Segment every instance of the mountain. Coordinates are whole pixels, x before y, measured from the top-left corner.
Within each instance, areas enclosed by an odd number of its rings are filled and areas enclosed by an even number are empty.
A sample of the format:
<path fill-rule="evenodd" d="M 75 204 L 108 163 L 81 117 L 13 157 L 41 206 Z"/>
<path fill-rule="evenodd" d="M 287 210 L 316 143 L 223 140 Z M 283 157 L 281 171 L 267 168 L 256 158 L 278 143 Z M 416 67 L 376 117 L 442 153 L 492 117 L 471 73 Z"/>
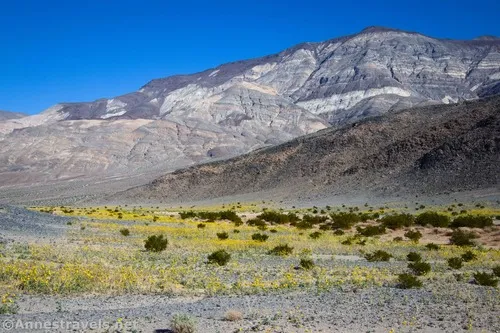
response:
<path fill-rule="evenodd" d="M 147 185 L 133 188 L 113 198 L 120 201 L 139 200 L 154 202 L 163 202 L 185 200 L 201 200 L 246 194 L 249 200 L 269 199 L 306 200 L 346 195 L 371 197 L 407 197 L 421 194 L 428 195 L 457 191 L 494 188 L 500 183 L 500 96 L 486 99 L 450 105 L 426 106 L 396 112 L 368 119 L 337 129 L 329 128 L 277 146 L 257 151 L 232 159 L 195 166 L 165 175 Z"/>
<path fill-rule="evenodd" d="M 336 128 L 370 117 L 418 105 L 445 104 L 495 95 L 500 92 L 500 40 L 494 38 L 460 41 L 433 38 L 416 33 L 371 26 L 357 34 L 317 43 L 304 43 L 270 56 L 225 64 L 196 74 L 174 76 L 153 80 L 135 92 L 114 98 L 85 103 L 59 103 L 38 115 L 0 122 L 0 184 L 46 182 L 79 178 L 114 177 L 147 172 L 159 175 L 165 171 L 215 159 L 232 157 L 259 148 L 277 144 L 331 126 Z"/>
<path fill-rule="evenodd" d="M 13 119 L 17 119 L 28 116 L 26 114 L 0 110 L 0 121 L 8 120 Z"/>

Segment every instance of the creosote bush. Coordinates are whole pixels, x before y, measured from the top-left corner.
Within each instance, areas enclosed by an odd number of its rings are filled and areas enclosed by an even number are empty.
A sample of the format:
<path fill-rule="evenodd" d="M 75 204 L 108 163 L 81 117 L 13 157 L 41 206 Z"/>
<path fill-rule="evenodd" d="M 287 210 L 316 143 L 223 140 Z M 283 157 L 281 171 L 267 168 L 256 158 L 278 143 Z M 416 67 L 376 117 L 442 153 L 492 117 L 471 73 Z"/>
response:
<path fill-rule="evenodd" d="M 302 258 L 300 261 L 300 267 L 306 270 L 310 270 L 310 269 L 314 268 L 315 265 L 313 260 L 311 259 Z"/>
<path fill-rule="evenodd" d="M 386 228 L 382 225 L 378 226 L 368 226 L 364 228 L 358 226 L 356 229 L 357 229 L 357 233 L 360 235 L 367 237 L 385 234 L 386 230 Z"/>
<path fill-rule="evenodd" d="M 130 234 L 130 233 L 129 229 L 125 228 L 121 229 L 120 228 L 120 233 L 124 236 L 129 236 Z"/>
<path fill-rule="evenodd" d="M 498 277 L 500 277 L 500 265 L 498 265 L 492 268 L 494 274 Z"/>
<path fill-rule="evenodd" d="M 265 234 L 256 233 L 252 235 L 252 240 L 258 241 L 261 242 L 265 242 L 269 237 L 269 236 Z"/>
<path fill-rule="evenodd" d="M 226 232 L 220 232 L 222 233 L 218 233 L 216 234 L 219 240 L 225 240 L 229 238 L 229 234 Z"/>
<path fill-rule="evenodd" d="M 421 255 L 415 252 L 409 252 L 407 256 L 407 260 L 411 262 L 420 262 L 422 259 Z"/>
<path fill-rule="evenodd" d="M 450 227 L 455 228 L 463 227 L 476 228 L 483 228 L 491 226 L 493 226 L 493 220 L 492 218 L 488 216 L 484 216 L 480 215 L 481 216 L 466 215 L 468 216 L 460 216 L 454 219 L 450 226 Z"/>
<path fill-rule="evenodd" d="M 461 255 L 461 257 L 464 262 L 468 262 L 476 259 L 477 257 L 473 252 L 469 250 Z"/>
<path fill-rule="evenodd" d="M 171 320 L 170 325 L 171 331 L 174 333 L 195 333 L 196 331 L 196 323 L 195 319 L 185 314 L 174 314 Z"/>
<path fill-rule="evenodd" d="M 282 256 L 291 254 L 293 251 L 293 247 L 291 247 L 287 244 L 280 244 L 275 247 L 268 252 L 270 254 L 276 255 L 280 255 Z"/>
<path fill-rule="evenodd" d="M 206 226 L 207 225 L 203 223 L 199 223 L 197 226 L 198 229 L 204 229 Z"/>
<path fill-rule="evenodd" d="M 332 229 L 349 229 L 357 223 L 361 221 L 359 214 L 351 213 L 339 212 L 341 213 L 333 213 L 330 215 L 332 220 Z"/>
<path fill-rule="evenodd" d="M 403 273 L 398 275 L 398 287 L 402 289 L 422 288 L 422 282 L 415 276 L 407 273 Z"/>
<path fill-rule="evenodd" d="M 414 221 L 414 216 L 410 214 L 392 214 L 394 215 L 390 215 L 384 216 L 381 220 L 382 224 L 386 227 L 394 230 L 399 229 L 404 227 L 408 227 L 412 225 Z"/>
<path fill-rule="evenodd" d="M 310 234 L 309 235 L 310 238 L 315 239 L 319 239 L 317 238 L 321 237 L 322 233 L 317 231 L 315 232 L 314 232 Z"/>
<path fill-rule="evenodd" d="M 229 261 L 231 257 L 231 256 L 227 251 L 223 250 L 217 250 L 209 255 L 208 258 L 208 262 L 212 264 L 216 264 L 220 266 L 222 266 L 226 265 Z"/>
<path fill-rule="evenodd" d="M 433 243 L 429 243 L 424 246 L 429 250 L 439 250 L 439 245 Z"/>
<path fill-rule="evenodd" d="M 412 262 L 408 264 L 408 268 L 412 270 L 415 275 L 424 275 L 430 272 L 431 270 L 431 266 L 430 264 L 425 262 L 418 261 L 416 262 Z"/>
<path fill-rule="evenodd" d="M 462 268 L 463 264 L 463 261 L 461 257 L 452 257 L 447 260 L 448 264 L 449 267 L 453 269 L 458 269 Z"/>
<path fill-rule="evenodd" d="M 417 243 L 422 238 L 422 234 L 420 231 L 416 230 L 408 230 L 404 235 L 404 236 L 412 241 L 412 242 Z"/>
<path fill-rule="evenodd" d="M 474 273 L 474 278 L 477 284 L 484 286 L 496 287 L 498 284 L 498 279 L 496 279 L 494 274 L 490 274 L 486 272 L 478 272 Z"/>
<path fill-rule="evenodd" d="M 452 232 L 450 239 L 450 244 L 460 246 L 474 246 L 475 244 L 473 240 L 479 237 L 474 232 L 457 229 Z"/>
<path fill-rule="evenodd" d="M 145 248 L 147 251 L 154 252 L 159 252 L 164 251 L 167 247 L 168 243 L 168 239 L 163 235 L 151 235 L 146 239 L 145 244 Z"/>
<path fill-rule="evenodd" d="M 332 233 L 337 236 L 341 236 L 345 234 L 346 233 L 342 230 L 338 229 L 339 230 L 336 230 Z"/>
<path fill-rule="evenodd" d="M 372 253 L 365 254 L 365 258 L 369 261 L 371 262 L 378 261 L 389 261 L 392 256 L 392 255 L 382 250 L 378 250 Z"/>
<path fill-rule="evenodd" d="M 421 214 L 416 217 L 415 222 L 417 224 L 423 226 L 430 225 L 434 227 L 448 227 L 448 226 L 450 222 L 450 218 L 448 216 L 435 212 L 429 211 Z"/>

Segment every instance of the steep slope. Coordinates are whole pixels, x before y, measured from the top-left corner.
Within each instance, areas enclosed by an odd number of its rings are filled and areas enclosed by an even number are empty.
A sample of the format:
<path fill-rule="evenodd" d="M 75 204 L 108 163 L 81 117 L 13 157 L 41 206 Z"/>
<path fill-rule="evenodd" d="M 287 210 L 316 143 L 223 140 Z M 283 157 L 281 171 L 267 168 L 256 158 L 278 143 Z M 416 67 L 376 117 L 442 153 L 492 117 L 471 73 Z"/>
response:
<path fill-rule="evenodd" d="M 8 120 L 12 119 L 16 119 L 28 116 L 25 114 L 14 112 L 4 111 L 0 110 L 0 121 Z"/>
<path fill-rule="evenodd" d="M 488 99 L 445 106 L 429 106 L 402 111 L 370 119 L 339 129 L 328 129 L 273 147 L 228 160 L 201 165 L 177 171 L 159 178 L 148 185 L 135 188 L 120 194 L 117 198 L 129 200 L 171 201 L 180 200 L 199 200 L 255 192 L 259 192 L 256 198 L 268 196 L 278 199 L 298 199 L 360 193 L 370 193 L 380 195 L 405 195 L 419 193 L 430 194 L 498 186 L 500 179 L 500 96 Z"/>
<path fill-rule="evenodd" d="M 85 103 L 60 103 L 38 115 L 16 119 L 0 121 L 0 185 L 54 181 L 86 177 L 90 179 L 131 175 L 149 171 L 160 172 L 220 158 L 228 158 L 258 148 L 281 143 L 296 137 L 314 132 L 332 125 L 336 128 L 368 117 L 417 105 L 442 104 L 498 94 L 500 87 L 500 40 L 492 37 L 469 41 L 442 40 L 400 30 L 372 27 L 357 34 L 318 43 L 304 43 L 270 56 L 226 64 L 200 73 L 175 76 L 153 80 L 135 92 L 114 98 Z"/>

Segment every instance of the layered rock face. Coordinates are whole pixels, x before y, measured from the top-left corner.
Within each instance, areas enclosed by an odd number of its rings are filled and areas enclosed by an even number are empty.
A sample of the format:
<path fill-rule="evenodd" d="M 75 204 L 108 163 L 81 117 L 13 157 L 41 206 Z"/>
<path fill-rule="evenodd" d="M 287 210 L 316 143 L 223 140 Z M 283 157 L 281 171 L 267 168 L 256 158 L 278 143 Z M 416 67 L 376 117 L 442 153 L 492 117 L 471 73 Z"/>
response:
<path fill-rule="evenodd" d="M 87 176 L 125 174 L 139 170 L 168 170 L 216 158 L 230 157 L 264 146 L 277 144 L 331 125 L 339 127 L 367 117 L 422 104 L 451 103 L 495 94 L 500 91 L 500 39 L 491 38 L 469 41 L 440 40 L 414 33 L 382 28 L 368 28 L 358 34 L 318 43 L 304 43 L 271 56 L 226 64 L 197 74 L 175 76 L 151 81 L 138 91 L 123 96 L 86 103 L 60 103 L 39 115 L 0 122 L 0 184 L 40 181 Z"/>

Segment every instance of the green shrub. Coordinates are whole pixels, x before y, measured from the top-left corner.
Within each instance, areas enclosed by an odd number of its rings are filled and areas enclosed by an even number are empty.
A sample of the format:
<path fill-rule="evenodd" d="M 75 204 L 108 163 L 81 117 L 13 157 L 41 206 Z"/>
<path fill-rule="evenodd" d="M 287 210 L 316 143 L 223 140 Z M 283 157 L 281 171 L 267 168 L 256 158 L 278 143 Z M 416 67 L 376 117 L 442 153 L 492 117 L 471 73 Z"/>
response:
<path fill-rule="evenodd" d="M 195 333 L 196 331 L 196 323 L 195 319 L 187 315 L 183 314 L 174 314 L 171 320 L 170 325 L 171 331 L 174 333 Z"/>
<path fill-rule="evenodd" d="M 226 265 L 229 261 L 231 257 L 231 256 L 227 251 L 223 250 L 217 250 L 209 255 L 207 258 L 208 258 L 208 262 L 212 264 L 218 264 L 216 265 L 222 266 Z"/>
<path fill-rule="evenodd" d="M 476 216 L 468 215 L 466 216 L 460 216 L 454 219 L 450 226 L 450 227 L 455 228 L 463 227 L 476 228 L 484 228 L 489 226 L 493 226 L 493 220 L 491 217 L 487 216 Z"/>
<path fill-rule="evenodd" d="M 272 233 L 278 233 L 278 230 L 274 229 L 273 229 L 268 230 Z"/>
<path fill-rule="evenodd" d="M 399 236 L 398 237 L 394 237 L 393 240 L 395 242 L 402 242 L 403 240 L 403 238 Z"/>
<path fill-rule="evenodd" d="M 450 239 L 450 244 L 460 246 L 474 246 L 475 244 L 473 240 L 479 237 L 473 232 L 460 230 L 458 229 L 452 232 Z"/>
<path fill-rule="evenodd" d="M 372 253 L 365 254 L 365 258 L 369 261 L 371 262 L 378 261 L 389 261 L 392 256 L 392 255 L 382 250 L 378 250 Z"/>
<path fill-rule="evenodd" d="M 225 240 L 229 238 L 229 234 L 226 232 L 220 232 L 222 233 L 218 233 L 216 234 L 219 240 Z"/>
<path fill-rule="evenodd" d="M 415 220 L 415 223 L 422 226 L 430 225 L 434 227 L 448 227 L 448 226 L 450 222 L 450 218 L 448 216 L 435 212 L 429 211 L 418 215 Z"/>
<path fill-rule="evenodd" d="M 188 211 L 186 212 L 180 212 L 179 214 L 182 220 L 183 219 L 194 218 L 196 217 L 196 213 L 192 211 Z"/>
<path fill-rule="evenodd" d="M 265 228 L 266 224 L 267 223 L 259 218 L 255 218 L 253 219 L 249 219 L 247 222 L 248 225 L 253 226 L 259 227 L 264 226 Z"/>
<path fill-rule="evenodd" d="M 280 244 L 275 247 L 268 252 L 270 254 L 276 255 L 280 255 L 282 256 L 291 254 L 293 251 L 293 247 L 288 246 L 288 244 Z"/>
<path fill-rule="evenodd" d="M 338 229 L 339 230 L 336 230 L 332 233 L 335 235 L 340 236 L 345 234 L 346 233 L 342 230 Z"/>
<path fill-rule="evenodd" d="M 206 226 L 207 225 L 203 223 L 199 223 L 197 226 L 198 229 L 204 229 Z"/>
<path fill-rule="evenodd" d="M 314 239 L 318 239 L 322 234 L 322 233 L 317 231 L 315 232 L 314 232 L 310 234 L 309 235 L 310 238 Z"/>
<path fill-rule="evenodd" d="M 398 287 L 402 289 L 421 288 L 422 286 L 422 282 L 415 276 L 407 273 L 403 273 L 398 275 Z"/>
<path fill-rule="evenodd" d="M 382 224 L 386 227 L 394 230 L 405 227 L 408 227 L 412 225 L 414 221 L 414 216 L 410 214 L 392 214 L 394 215 L 390 215 L 384 216 L 381 220 Z"/>
<path fill-rule="evenodd" d="M 419 243 L 418 242 L 422 236 L 421 232 L 417 230 L 409 230 L 403 235 L 406 237 L 412 241 L 412 242 L 417 243 Z"/>
<path fill-rule="evenodd" d="M 147 251 L 154 252 L 159 252 L 164 251 L 167 247 L 168 243 L 168 239 L 163 235 L 151 235 L 146 239 L 145 244 L 145 248 Z"/>
<path fill-rule="evenodd" d="M 314 261 L 311 259 L 306 259 L 304 258 L 300 260 L 300 267 L 302 267 L 304 269 L 309 270 L 315 267 Z"/>
<path fill-rule="evenodd" d="M 439 245 L 433 243 L 429 243 L 424 246 L 429 250 L 439 250 Z"/>
<path fill-rule="evenodd" d="M 269 236 L 265 234 L 256 233 L 252 235 L 252 240 L 258 241 L 261 242 L 265 242 L 269 237 Z"/>
<path fill-rule="evenodd" d="M 300 219 L 296 214 L 292 213 L 285 214 L 277 212 L 271 211 L 266 211 L 257 216 L 257 218 L 273 223 L 277 224 L 281 224 L 292 223 L 299 221 Z"/>
<path fill-rule="evenodd" d="M 476 259 L 478 257 L 470 250 L 464 253 L 463 253 L 461 257 L 464 262 L 468 262 Z"/>
<path fill-rule="evenodd" d="M 240 230 L 236 229 L 235 230 L 234 228 L 233 233 L 240 233 Z"/>
<path fill-rule="evenodd" d="M 313 225 L 315 225 L 323 223 L 327 221 L 328 219 L 329 218 L 325 216 L 313 215 L 305 214 L 302 219 L 303 222 L 307 222 Z"/>
<path fill-rule="evenodd" d="M 424 275 L 430 272 L 431 270 L 431 265 L 428 263 L 420 261 L 416 261 L 418 262 L 412 262 L 408 264 L 408 268 L 412 270 L 415 275 Z"/>
<path fill-rule="evenodd" d="M 333 213 L 330 215 L 332 220 L 332 228 L 335 229 L 349 229 L 357 223 L 361 221 L 359 215 L 354 213 L 349 213 L 342 212 L 338 213 Z"/>
<path fill-rule="evenodd" d="M 367 237 L 384 234 L 386 232 L 386 228 L 382 225 L 378 226 L 368 226 L 364 228 L 360 227 L 358 227 L 356 228 L 359 235 L 361 235 Z"/>
<path fill-rule="evenodd" d="M 500 265 L 498 265 L 492 268 L 494 274 L 498 277 L 500 277 Z"/>
<path fill-rule="evenodd" d="M 125 228 L 121 229 L 120 228 L 120 233 L 124 236 L 129 236 L 130 234 L 130 233 L 129 229 Z"/>
<path fill-rule="evenodd" d="M 461 257 L 452 257 L 447 260 L 448 264 L 449 267 L 453 269 L 458 269 L 462 268 L 463 264 L 463 261 Z"/>
<path fill-rule="evenodd" d="M 409 252 L 407 256 L 407 260 L 411 262 L 420 262 L 422 259 L 421 255 L 415 252 Z"/>
<path fill-rule="evenodd" d="M 498 279 L 496 279 L 494 274 L 490 274 L 485 272 L 477 272 L 474 274 L 474 278 L 476 282 L 476 283 L 482 286 L 487 286 L 496 287 L 498 283 Z"/>

